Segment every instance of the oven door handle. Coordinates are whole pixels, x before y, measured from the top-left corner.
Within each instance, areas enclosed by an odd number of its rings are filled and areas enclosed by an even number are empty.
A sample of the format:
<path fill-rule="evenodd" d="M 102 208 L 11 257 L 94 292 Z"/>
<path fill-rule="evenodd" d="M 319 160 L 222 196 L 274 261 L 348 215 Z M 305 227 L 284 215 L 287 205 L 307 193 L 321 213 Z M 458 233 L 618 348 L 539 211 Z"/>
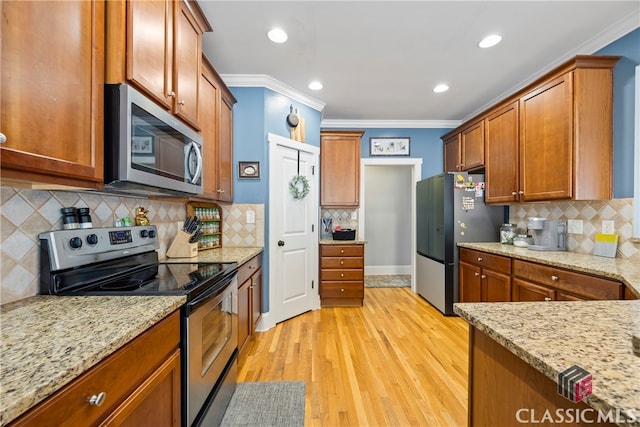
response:
<path fill-rule="evenodd" d="M 187 316 L 198 307 L 212 298 L 220 294 L 224 291 L 237 275 L 237 271 L 236 271 L 222 279 L 212 287 L 212 289 L 206 291 L 199 295 L 191 301 L 187 302 L 186 307 L 186 312 Z"/>

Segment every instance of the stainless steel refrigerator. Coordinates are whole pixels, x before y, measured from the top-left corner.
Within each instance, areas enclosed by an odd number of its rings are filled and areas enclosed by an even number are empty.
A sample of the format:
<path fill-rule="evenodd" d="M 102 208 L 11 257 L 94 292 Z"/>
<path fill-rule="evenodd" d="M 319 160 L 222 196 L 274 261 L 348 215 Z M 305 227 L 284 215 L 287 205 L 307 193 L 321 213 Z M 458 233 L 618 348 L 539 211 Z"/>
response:
<path fill-rule="evenodd" d="M 419 294 L 445 315 L 453 315 L 453 303 L 459 301 L 458 260 L 458 242 L 499 242 L 499 228 L 508 216 L 508 212 L 504 206 L 484 205 L 484 175 L 458 172 L 436 175 L 416 183 L 416 227 L 417 233 L 416 276 L 416 287 Z"/>

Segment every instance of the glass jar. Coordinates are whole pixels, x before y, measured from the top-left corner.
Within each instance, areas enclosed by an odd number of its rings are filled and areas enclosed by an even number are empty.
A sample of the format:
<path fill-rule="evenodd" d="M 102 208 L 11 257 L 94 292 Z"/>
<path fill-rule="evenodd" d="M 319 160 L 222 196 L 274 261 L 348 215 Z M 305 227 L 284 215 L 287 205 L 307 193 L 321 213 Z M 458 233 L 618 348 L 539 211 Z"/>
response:
<path fill-rule="evenodd" d="M 514 224 L 502 224 L 500 228 L 500 243 L 507 244 L 513 244 L 513 240 L 516 234 L 515 229 L 516 231 L 516 225 Z"/>
<path fill-rule="evenodd" d="M 520 234 L 522 235 L 516 235 L 513 239 L 513 245 L 519 247 L 528 247 L 529 245 L 533 245 L 534 241 L 532 236 L 524 235 Z"/>

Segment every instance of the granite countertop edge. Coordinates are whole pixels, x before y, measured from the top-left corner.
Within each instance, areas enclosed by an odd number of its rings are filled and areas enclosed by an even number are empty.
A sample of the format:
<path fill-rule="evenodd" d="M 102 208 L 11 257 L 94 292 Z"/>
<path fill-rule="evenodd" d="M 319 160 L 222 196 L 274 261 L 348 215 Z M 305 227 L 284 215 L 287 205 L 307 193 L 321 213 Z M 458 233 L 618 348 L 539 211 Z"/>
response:
<path fill-rule="evenodd" d="M 320 239 L 319 242 L 320 245 L 338 245 L 359 244 L 365 244 L 368 242 L 365 240 L 342 240 L 324 239 Z"/>
<path fill-rule="evenodd" d="M 496 242 L 480 242 L 476 243 L 458 243 L 459 247 L 477 250 L 514 258 L 567 269 L 622 281 L 636 298 L 640 298 L 640 270 L 637 266 L 639 260 L 628 258 L 610 258 L 564 251 L 533 251 L 526 248 L 522 248 Z"/>
<path fill-rule="evenodd" d="M 202 250 L 199 251 L 197 256 L 190 258 L 166 258 L 162 261 L 177 262 L 237 262 L 239 267 L 257 255 L 261 254 L 264 250 L 264 246 L 229 246 L 212 249 Z"/>
<path fill-rule="evenodd" d="M 584 308 L 590 302 L 558 302 L 554 303 L 540 302 L 514 302 L 510 303 L 454 303 L 454 312 L 467 321 L 473 327 L 486 334 L 519 358 L 557 384 L 557 378 L 560 370 L 553 366 L 553 362 L 559 363 L 559 353 L 564 358 L 572 359 L 570 353 L 576 349 L 562 348 L 555 353 L 558 360 L 553 360 L 552 356 L 546 356 L 530 348 L 524 339 L 516 337 L 515 325 L 501 325 L 501 314 L 507 311 L 504 307 L 522 307 L 523 311 L 535 307 L 539 311 L 547 311 L 548 315 L 541 318 L 536 318 L 534 322 L 544 322 L 552 326 L 554 322 L 571 323 L 572 319 L 568 319 L 555 315 L 554 310 L 562 305 L 581 304 Z M 640 386 L 633 384 L 634 378 L 625 378 L 626 383 L 617 385 L 615 391 L 607 390 L 600 392 L 596 385 L 591 395 L 585 398 L 585 402 L 594 409 L 605 411 L 619 411 L 631 419 L 622 425 L 627 426 L 640 426 L 640 406 L 631 408 L 622 406 L 615 400 L 626 392 L 634 396 L 640 392 Z M 640 311 L 640 301 L 592 301 L 595 310 L 601 312 L 608 309 L 615 313 L 624 306 L 628 306 L 637 311 Z M 632 355 L 631 331 L 627 331 L 629 336 L 629 342 L 628 349 L 610 349 L 610 357 L 621 359 L 628 363 L 631 359 L 631 367 L 640 367 L 640 363 L 632 364 L 640 359 Z M 611 366 L 608 364 L 593 376 L 604 377 L 610 373 Z M 602 363 L 597 356 L 592 355 L 594 364 Z M 485 311 L 491 306 L 491 316 L 483 318 L 483 314 L 488 315 Z M 624 386 L 631 388 L 623 391 Z M 604 381 L 601 377 L 597 381 Z"/>

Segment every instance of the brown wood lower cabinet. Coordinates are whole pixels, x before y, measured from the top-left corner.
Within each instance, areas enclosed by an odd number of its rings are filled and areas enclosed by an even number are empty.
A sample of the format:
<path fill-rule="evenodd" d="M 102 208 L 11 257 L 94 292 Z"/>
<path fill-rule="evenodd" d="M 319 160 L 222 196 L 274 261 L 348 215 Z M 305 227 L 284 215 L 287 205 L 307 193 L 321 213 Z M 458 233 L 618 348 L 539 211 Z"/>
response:
<path fill-rule="evenodd" d="M 13 422 L 10 426 L 107 425 L 139 426 L 143 425 L 166 426 L 179 426 L 181 410 L 180 361 L 180 311 L 176 311 L 86 372 Z M 90 403 L 91 398 L 102 401 L 100 405 Z"/>
<path fill-rule="evenodd" d="M 507 257 L 461 248 L 460 252 L 459 275 L 460 297 L 460 302 L 500 302 L 511 301 L 511 259 Z"/>
<path fill-rule="evenodd" d="M 262 275 L 261 262 L 262 254 L 259 254 L 240 266 L 238 272 L 238 348 L 241 353 L 246 343 L 254 333 L 262 313 Z"/>
<path fill-rule="evenodd" d="M 322 306 L 362 306 L 364 297 L 364 244 L 330 244 L 328 245 L 320 245 L 320 296 Z"/>
<path fill-rule="evenodd" d="M 574 415 L 576 410 L 584 411 L 591 408 L 584 402 L 574 403 L 557 393 L 557 384 L 484 333 L 470 326 L 469 346 L 469 426 L 503 426 L 530 425 L 537 419 L 538 423 L 546 412 L 554 416 L 559 413 L 568 415 L 571 411 Z M 595 414 L 585 422 L 570 425 L 594 425 L 588 421 L 595 420 Z M 546 422 L 539 425 L 554 425 Z M 561 413 L 555 410 L 562 409 Z"/>
<path fill-rule="evenodd" d="M 616 300 L 623 298 L 624 286 L 619 282 L 563 269 L 516 259 L 513 263 L 513 301 L 547 301 Z"/>

